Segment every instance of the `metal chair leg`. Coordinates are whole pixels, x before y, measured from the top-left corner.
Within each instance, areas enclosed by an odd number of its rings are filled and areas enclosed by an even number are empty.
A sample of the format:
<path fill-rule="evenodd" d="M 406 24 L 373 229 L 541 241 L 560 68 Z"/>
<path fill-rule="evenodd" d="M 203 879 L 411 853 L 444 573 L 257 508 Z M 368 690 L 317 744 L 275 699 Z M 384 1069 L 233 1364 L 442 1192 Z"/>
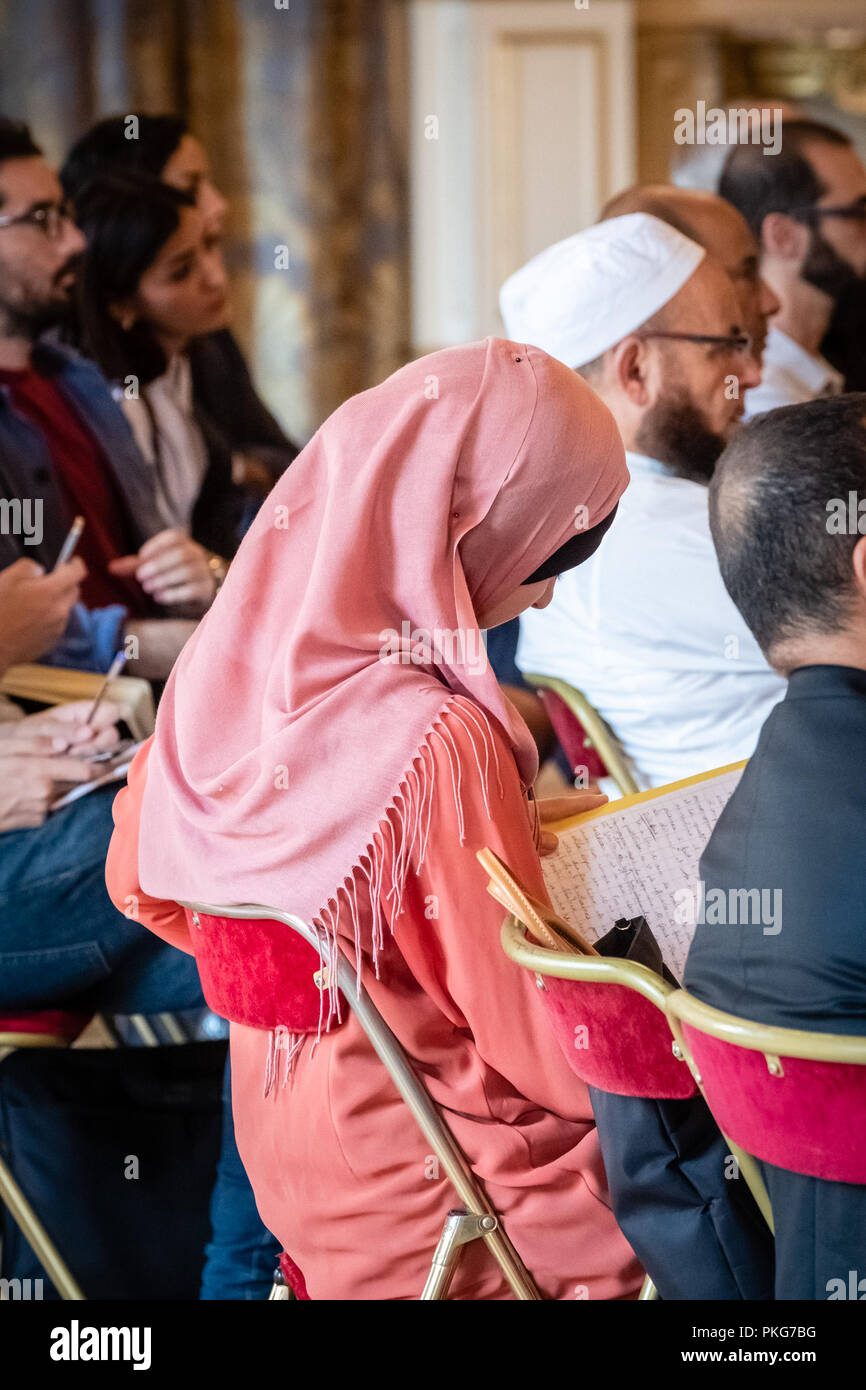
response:
<path fill-rule="evenodd" d="M 773 1213 L 769 1195 L 756 1161 L 753 1156 L 747 1153 L 725 1135 L 722 1135 L 736 1161 L 739 1169 L 771 1233 L 775 1235 Z"/>
<path fill-rule="evenodd" d="M 159 1047 L 159 1039 L 151 1024 L 145 1015 L 139 1014 L 129 1015 L 130 1021 L 138 1033 L 142 1041 L 143 1045 L 150 1047 Z"/>
<path fill-rule="evenodd" d="M 268 1297 L 268 1301 L 275 1301 L 296 1300 L 297 1297 L 291 1287 L 286 1281 L 279 1266 L 278 1266 L 274 1274 L 272 1287 Z"/>
<path fill-rule="evenodd" d="M 51 1280 L 65 1301 L 85 1301 L 85 1296 L 53 1242 L 46 1231 L 6 1163 L 0 1157 L 0 1199 L 6 1206 Z"/>
<path fill-rule="evenodd" d="M 157 1015 L 158 1020 L 165 1030 L 171 1043 L 179 1045 L 189 1041 L 188 1035 L 174 1014 L 170 1012 L 162 1012 Z"/>
<path fill-rule="evenodd" d="M 464 1245 L 476 1239 L 486 1237 L 497 1228 L 498 1222 L 493 1215 L 479 1215 L 465 1211 L 455 1211 L 449 1213 L 434 1254 L 430 1272 L 421 1295 L 421 1301 L 444 1300 L 457 1266 Z"/>

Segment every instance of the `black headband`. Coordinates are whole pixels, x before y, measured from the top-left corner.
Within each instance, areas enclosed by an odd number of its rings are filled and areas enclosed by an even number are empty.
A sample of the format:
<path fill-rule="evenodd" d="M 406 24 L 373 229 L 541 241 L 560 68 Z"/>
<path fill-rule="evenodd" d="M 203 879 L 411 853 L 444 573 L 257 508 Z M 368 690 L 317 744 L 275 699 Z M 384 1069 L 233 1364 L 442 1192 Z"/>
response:
<path fill-rule="evenodd" d="M 588 530 L 578 532 L 555 551 L 552 555 L 522 583 L 531 584 L 550 579 L 579 565 L 594 554 L 611 524 L 617 511 L 618 503 L 603 520 Z"/>

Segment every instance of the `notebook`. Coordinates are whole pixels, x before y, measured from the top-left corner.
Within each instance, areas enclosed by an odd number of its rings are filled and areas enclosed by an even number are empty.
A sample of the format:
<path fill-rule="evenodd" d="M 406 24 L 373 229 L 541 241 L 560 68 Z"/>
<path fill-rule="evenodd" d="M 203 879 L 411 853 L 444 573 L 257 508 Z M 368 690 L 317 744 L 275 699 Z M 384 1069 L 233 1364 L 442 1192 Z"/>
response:
<path fill-rule="evenodd" d="M 95 700 L 106 678 L 102 674 L 41 665 L 17 665 L 9 668 L 0 681 L 0 691 L 13 699 L 28 701 L 42 705 L 52 705 L 80 700 Z M 155 713 L 152 690 L 149 682 L 139 677 L 117 676 L 110 683 L 106 696 L 124 707 L 124 719 L 133 737 L 139 740 L 146 739 L 154 731 Z"/>
<path fill-rule="evenodd" d="M 542 860 L 545 880 L 554 909 L 592 943 L 599 939 L 621 918 L 644 917 L 657 939 L 667 966 L 681 980 L 694 927 L 700 857 L 724 807 L 741 777 L 745 761 L 628 797 L 550 827 L 559 836 L 558 851 Z"/>

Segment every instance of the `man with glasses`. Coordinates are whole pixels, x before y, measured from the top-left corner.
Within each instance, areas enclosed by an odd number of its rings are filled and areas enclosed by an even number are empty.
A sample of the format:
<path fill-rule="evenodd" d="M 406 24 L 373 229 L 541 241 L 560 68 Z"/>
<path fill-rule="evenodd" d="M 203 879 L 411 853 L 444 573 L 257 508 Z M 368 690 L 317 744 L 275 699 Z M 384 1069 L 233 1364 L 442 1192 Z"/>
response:
<path fill-rule="evenodd" d="M 737 293 L 744 329 L 751 337 L 756 360 L 761 366 L 768 333 L 769 319 L 779 311 L 779 300 L 761 274 L 759 244 L 741 213 L 728 202 L 717 195 L 707 191 L 652 184 L 634 186 L 612 197 L 601 210 L 600 223 L 633 212 L 648 213 L 669 224 L 701 246 L 725 268 Z"/>
<path fill-rule="evenodd" d="M 52 570 L 76 515 L 86 519 L 77 552 L 89 571 L 82 583 L 82 601 L 73 607 L 66 633 L 42 659 L 57 665 L 106 671 L 121 647 L 132 660 L 127 672 L 153 679 L 165 679 L 182 645 L 214 595 L 217 586 L 208 552 L 180 531 L 165 531 L 148 466 L 138 450 L 124 415 L 99 370 L 73 353 L 41 338 L 46 330 L 60 324 L 69 310 L 84 240 L 69 215 L 59 182 L 25 126 L 0 117 L 0 500 L 28 507 L 40 523 L 33 535 L 20 535 L 5 525 L 0 532 L 0 570 L 24 556 Z M 114 572 L 114 562 L 136 552 L 143 563 L 136 577 Z M 188 606 L 177 608 L 179 593 Z"/>
<path fill-rule="evenodd" d="M 770 157 L 758 146 L 736 146 L 727 157 L 718 192 L 741 211 L 761 244 L 761 273 L 781 303 L 767 339 L 762 383 L 746 396 L 747 417 L 781 405 L 798 403 L 841 392 L 845 378 L 818 351 L 838 306 L 855 295 L 861 306 L 866 303 L 866 170 L 846 134 L 821 123 L 805 119 L 787 119 L 783 121 L 781 151 Z"/>
<path fill-rule="evenodd" d="M 717 460 L 741 418 L 744 392 L 758 383 L 761 375 L 738 292 L 725 268 L 694 241 L 651 214 L 636 212 L 609 219 L 543 252 L 506 281 L 499 300 L 509 337 L 541 346 L 581 372 L 613 412 L 626 448 L 631 481 L 612 528 L 594 557 L 559 581 L 551 604 L 522 620 L 518 664 L 524 672 L 557 676 L 582 690 L 615 730 L 642 786 L 658 785 L 749 756 L 764 718 L 784 691 L 724 589 L 709 532 L 706 491 Z"/>

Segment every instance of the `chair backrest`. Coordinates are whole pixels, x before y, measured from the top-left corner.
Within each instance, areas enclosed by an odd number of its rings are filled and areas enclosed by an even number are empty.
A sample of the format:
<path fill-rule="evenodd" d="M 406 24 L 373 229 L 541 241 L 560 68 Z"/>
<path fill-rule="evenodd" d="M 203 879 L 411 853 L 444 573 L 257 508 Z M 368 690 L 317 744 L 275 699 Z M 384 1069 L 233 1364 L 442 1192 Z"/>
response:
<path fill-rule="evenodd" d="M 598 774 L 612 777 L 622 795 L 629 795 L 640 791 L 625 754 L 615 735 L 601 715 L 582 692 L 560 678 L 536 674 L 526 674 L 525 678 L 541 695 L 569 761 L 583 749 L 596 753 L 603 770 Z M 578 728 L 569 730 L 561 712 L 563 706 Z M 548 691 L 561 703 L 558 707 L 544 697 Z M 586 764 L 589 777 L 596 775 L 592 764 L 588 758 Z"/>
<path fill-rule="evenodd" d="M 674 986 L 642 964 L 616 958 L 574 955 L 537 946 L 526 939 L 526 924 L 511 913 L 501 927 L 502 948 L 512 961 L 535 973 L 542 986 L 551 1027 L 572 1069 L 589 1085 L 614 1094 L 655 1099 L 686 1098 L 696 1093 L 695 1080 L 674 1053 L 670 1027 L 665 1012 L 665 999 Z"/>
<path fill-rule="evenodd" d="M 475 855 L 489 876 L 488 891 L 509 913 L 501 929 L 502 948 L 511 960 L 536 974 L 554 1033 L 572 1069 L 588 1084 L 617 1095 L 647 1098 L 685 1098 L 695 1093 L 695 1082 L 675 1053 L 665 1009 L 666 998 L 674 987 L 645 965 L 620 958 L 602 956 L 548 906 L 528 895 L 508 869 L 488 847 Z"/>
<path fill-rule="evenodd" d="M 540 688 L 536 692 L 553 726 L 557 739 L 575 778 L 582 773 L 586 781 L 597 782 L 611 775 L 609 771 L 580 721 L 559 694 L 550 689 Z"/>
<path fill-rule="evenodd" d="M 866 1037 L 821 1033 L 764 1025 L 715 1009 L 681 988 L 668 994 L 666 1008 L 671 1027 L 716 1120 L 725 1136 L 748 1154 L 781 1168 L 830 1181 L 866 1184 Z"/>
<path fill-rule="evenodd" d="M 200 924 L 206 931 L 209 920 L 222 921 L 229 919 L 251 922 L 280 923 L 289 928 L 318 953 L 322 962 L 320 988 L 326 988 L 333 979 L 410 1110 L 452 1186 L 468 1212 L 481 1218 L 495 1217 L 495 1228 L 484 1233 L 483 1238 L 515 1295 L 521 1300 L 538 1300 L 540 1296 L 530 1275 L 505 1232 L 500 1219 L 472 1171 L 470 1165 L 425 1087 L 416 1074 L 399 1042 L 357 979 L 354 967 L 340 952 L 332 959 L 327 937 L 295 914 L 257 904 L 221 905 L 181 902 L 180 906 L 197 915 Z"/>

